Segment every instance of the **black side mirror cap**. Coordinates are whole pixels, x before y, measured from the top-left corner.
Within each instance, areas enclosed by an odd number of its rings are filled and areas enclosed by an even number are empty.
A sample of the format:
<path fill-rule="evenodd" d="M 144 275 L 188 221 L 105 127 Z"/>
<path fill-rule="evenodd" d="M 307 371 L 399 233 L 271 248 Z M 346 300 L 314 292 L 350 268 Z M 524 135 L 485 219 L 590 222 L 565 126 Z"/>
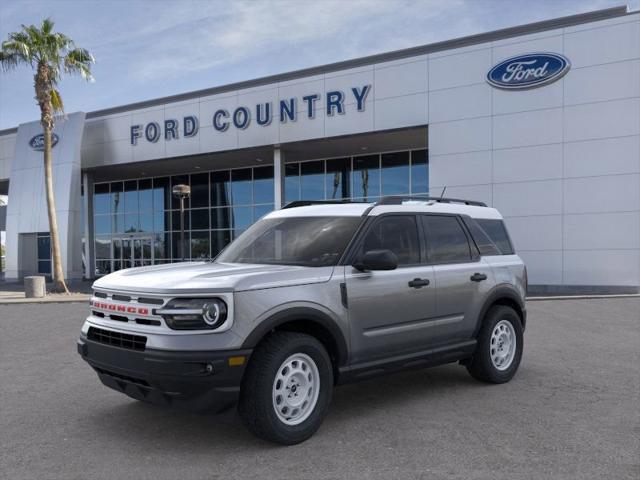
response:
<path fill-rule="evenodd" d="M 352 266 L 358 270 L 362 271 L 385 270 L 393 270 L 397 268 L 398 264 L 397 256 L 391 251 L 387 249 L 379 249 L 377 250 L 371 250 L 366 252 L 358 261 L 354 262 Z"/>

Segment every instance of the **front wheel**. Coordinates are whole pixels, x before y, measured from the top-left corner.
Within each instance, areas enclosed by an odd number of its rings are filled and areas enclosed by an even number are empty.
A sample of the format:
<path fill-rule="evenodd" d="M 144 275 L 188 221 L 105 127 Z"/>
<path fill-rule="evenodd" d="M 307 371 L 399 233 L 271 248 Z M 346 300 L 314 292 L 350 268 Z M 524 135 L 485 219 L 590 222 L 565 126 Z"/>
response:
<path fill-rule="evenodd" d="M 512 379 L 518 368 L 521 360 L 523 349 L 523 334 L 521 321 L 519 316 L 514 309 L 506 306 L 499 305 L 491 308 L 487 313 L 477 339 L 476 351 L 467 365 L 468 372 L 478 380 L 490 383 L 505 383 Z"/>
<path fill-rule="evenodd" d="M 331 399 L 333 387 L 333 373 L 331 361 L 323 345 L 313 337 L 305 334 L 293 332 L 276 332 L 265 339 L 255 350 L 242 382 L 240 399 L 238 411 L 248 429 L 258 437 L 281 444 L 289 445 L 299 443 L 313 435 L 323 421 Z"/>

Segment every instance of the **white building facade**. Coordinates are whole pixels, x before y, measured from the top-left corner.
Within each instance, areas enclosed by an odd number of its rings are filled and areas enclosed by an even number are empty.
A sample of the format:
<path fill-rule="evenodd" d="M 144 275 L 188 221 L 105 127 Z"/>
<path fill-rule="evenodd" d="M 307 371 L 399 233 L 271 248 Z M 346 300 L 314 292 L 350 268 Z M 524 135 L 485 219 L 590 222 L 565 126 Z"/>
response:
<path fill-rule="evenodd" d="M 427 194 L 439 196 L 446 186 L 446 196 L 484 202 L 499 209 L 505 217 L 515 248 L 527 264 L 531 288 L 546 291 L 638 292 L 640 284 L 640 15 L 621 7 L 547 21 L 414 48 L 96 112 L 71 114 L 57 123 L 54 156 L 55 191 L 66 274 L 73 278 L 92 278 L 120 268 L 212 256 L 263 214 L 290 201 L 332 199 L 375 200 L 385 195 Z M 48 229 L 37 121 L 0 132 L 0 194 L 6 193 L 7 280 L 50 269 Z M 170 189 L 176 184 L 189 184 L 192 192 L 186 206 L 184 253 L 180 248 L 180 212 Z"/>

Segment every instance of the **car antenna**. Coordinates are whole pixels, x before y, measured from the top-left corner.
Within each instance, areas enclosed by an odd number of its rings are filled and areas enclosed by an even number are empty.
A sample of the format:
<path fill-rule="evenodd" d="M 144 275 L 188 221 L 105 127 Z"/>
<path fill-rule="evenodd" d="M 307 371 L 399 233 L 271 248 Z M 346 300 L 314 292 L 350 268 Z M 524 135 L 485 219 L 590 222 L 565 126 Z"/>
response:
<path fill-rule="evenodd" d="M 445 191 L 446 191 L 447 186 L 444 186 L 444 187 L 440 196 L 439 200 L 441 201 L 443 199 Z"/>

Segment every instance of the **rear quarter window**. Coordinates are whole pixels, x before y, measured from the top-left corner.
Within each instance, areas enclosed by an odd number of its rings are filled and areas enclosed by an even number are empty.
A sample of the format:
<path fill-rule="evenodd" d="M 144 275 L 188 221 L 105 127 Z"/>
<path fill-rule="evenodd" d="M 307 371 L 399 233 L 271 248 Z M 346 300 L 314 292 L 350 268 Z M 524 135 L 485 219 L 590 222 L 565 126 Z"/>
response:
<path fill-rule="evenodd" d="M 509 255 L 514 254 L 514 250 L 510 240 L 505 226 L 503 221 L 498 219 L 475 219 L 475 220 L 489 238 L 499 250 L 502 255 Z"/>

